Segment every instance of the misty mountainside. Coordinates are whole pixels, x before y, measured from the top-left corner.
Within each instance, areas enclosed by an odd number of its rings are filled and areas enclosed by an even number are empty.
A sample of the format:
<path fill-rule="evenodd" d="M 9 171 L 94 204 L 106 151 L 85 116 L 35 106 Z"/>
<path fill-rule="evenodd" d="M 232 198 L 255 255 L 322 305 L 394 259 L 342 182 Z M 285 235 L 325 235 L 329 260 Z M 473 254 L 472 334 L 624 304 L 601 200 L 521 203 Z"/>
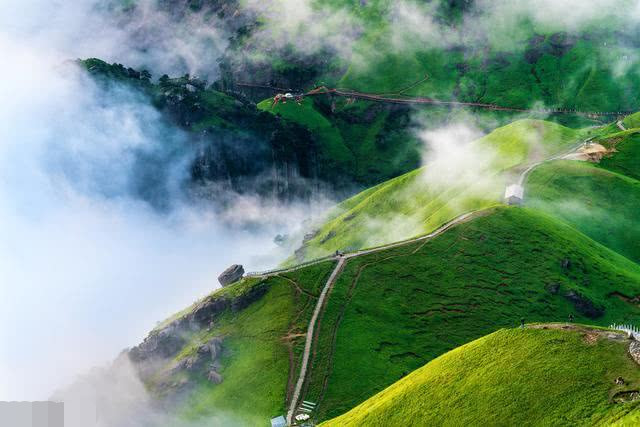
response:
<path fill-rule="evenodd" d="M 353 250 L 385 244 L 406 239 L 429 232 L 462 214 L 501 203 L 505 186 L 518 180 L 518 176 L 527 166 L 566 151 L 590 135 L 591 130 L 575 130 L 551 122 L 536 120 L 519 120 L 495 130 L 482 138 L 463 144 L 455 141 L 466 137 L 464 129 L 451 128 L 452 136 L 437 134 L 422 134 L 430 153 L 425 157 L 425 166 L 366 190 L 344 201 L 334 209 L 325 223 L 317 224 L 310 237 L 296 253 L 296 260 L 316 258 L 338 250 Z M 457 142 L 456 150 L 450 147 Z"/>
<path fill-rule="evenodd" d="M 546 113 L 494 111 L 470 108 L 453 110 L 436 105 L 417 115 L 411 106 L 349 99 L 331 94 L 305 98 L 302 103 L 273 104 L 272 97 L 278 92 L 303 93 L 318 86 L 337 87 L 374 94 L 389 94 L 399 97 L 424 96 L 435 99 L 488 104 L 524 109 L 542 107 L 575 109 L 583 111 L 626 111 L 638 108 L 638 66 L 633 53 L 637 32 L 622 10 L 606 10 L 583 24 L 567 27 L 524 11 L 480 1 L 395 2 L 387 1 L 350 2 L 319 0 L 313 2 L 212 0 L 208 1 L 110 2 L 106 15 L 126 28 L 133 28 L 128 37 L 141 50 L 159 48 L 171 42 L 157 27 L 166 24 L 177 30 L 176 42 L 183 42 L 183 32 L 192 27 L 197 49 L 176 54 L 174 68 L 192 71 L 192 77 L 165 76 L 162 81 L 141 83 L 145 91 L 153 93 L 154 104 L 182 128 L 188 130 L 193 161 L 192 174 L 195 181 L 215 188 L 223 184 L 243 193 L 255 188 L 262 194 L 275 194 L 282 198 L 306 195 L 322 187 L 342 198 L 420 167 L 423 151 L 417 128 L 435 128 L 473 116 L 473 124 L 485 132 L 520 117 L 546 119 L 574 127 L 604 123 L 603 117 L 554 115 L 547 117 Z M 85 63 L 96 73 L 119 81 L 123 71 L 110 70 L 94 61 Z M 195 56 L 211 59 L 197 68 L 187 60 Z M 254 101 L 260 110 L 277 116 L 272 120 L 255 110 Z M 153 4 L 158 10 L 151 20 L 147 11 Z"/>
<path fill-rule="evenodd" d="M 599 242 L 637 262 L 640 251 L 637 238 L 640 201 L 639 197 L 637 128 L 633 128 L 635 114 L 622 120 L 630 126 L 622 131 L 615 124 L 598 128 L 572 129 L 544 121 L 520 120 L 500 128 L 458 150 L 442 149 L 442 155 L 438 155 L 439 148 L 433 144 L 431 151 L 437 154 L 426 159 L 424 167 L 364 191 L 338 205 L 323 223 L 315 224 L 312 232 L 292 259 L 312 259 L 337 250 L 353 250 L 402 240 L 432 231 L 459 215 L 502 202 L 505 186 L 518 182 L 527 167 L 549 159 L 525 175 L 524 187 L 526 204 L 566 221 Z M 591 158 L 574 160 L 562 155 L 584 143 L 603 148 Z M 426 136 L 427 143 L 438 135 Z"/>
<path fill-rule="evenodd" d="M 348 260 L 336 280 L 321 314 L 314 337 L 305 384 L 300 399 L 318 403 L 313 413 L 314 421 L 326 420 L 346 412 L 424 364 L 461 345 L 505 327 L 517 325 L 522 317 L 528 322 L 564 321 L 574 314 L 576 322 L 606 326 L 614 322 L 632 322 L 640 313 L 640 266 L 550 216 L 527 208 L 501 207 L 489 209 L 430 240 L 410 243 Z M 235 421 L 230 425 L 265 425 L 269 418 L 285 413 L 299 371 L 307 328 L 318 296 L 336 263 L 330 260 L 290 272 L 244 279 L 217 291 L 157 326 L 140 345 L 129 350 L 128 355 L 147 388 L 162 406 L 181 419 L 196 422 L 221 413 Z M 468 415 L 482 417 L 471 408 Z"/>
<path fill-rule="evenodd" d="M 20 198 L 18 227 L 6 255 L 29 253 L 17 243 L 22 234 L 56 242 L 55 252 L 84 255 L 63 266 L 81 265 L 97 251 L 95 267 L 78 268 L 77 283 L 114 282 L 111 308 L 123 303 L 112 322 L 129 343 L 110 366 L 96 370 L 53 396 L 72 406 L 89 394 L 108 426 L 268 426 L 270 418 L 286 416 L 288 425 L 582 425 L 635 424 L 640 406 L 640 344 L 611 325 L 638 323 L 640 313 L 640 112 L 640 0 L 501 0 L 91 0 L 83 36 L 97 51 L 68 49 L 55 74 L 43 100 L 27 90 L 35 106 L 17 105 L 49 124 L 41 133 L 0 109 L 11 120 L 7 140 L 35 138 L 33 153 L 23 154 L 0 179 L 0 197 Z M 38 222 L 40 206 L 55 233 L 22 232 Z M 205 295 L 159 323 L 142 338 L 140 328 L 198 298 Z M 129 323 L 127 315 L 154 305 L 158 309 Z M 230 264 L 236 280 L 215 279 Z M 19 41 L 11 54 L 21 58 Z M 57 267 L 58 253 L 46 260 Z M 60 117 L 49 112 L 62 106 Z"/>
<path fill-rule="evenodd" d="M 132 88 L 162 113 L 167 122 L 182 130 L 184 137 L 183 145 L 179 149 L 188 154 L 190 165 L 190 180 L 185 186 L 208 197 L 214 198 L 225 190 L 232 190 L 239 193 L 256 193 L 286 199 L 309 196 L 309 191 L 321 189 L 323 182 L 328 185 L 328 173 L 322 162 L 323 148 L 316 143 L 313 136 L 306 128 L 259 111 L 246 100 L 242 101 L 210 88 L 206 81 L 187 75 L 177 78 L 162 76 L 154 83 L 148 70 L 137 71 L 118 64 L 108 64 L 98 59 L 88 59 L 80 62 L 93 78 L 116 94 L 120 86 Z M 159 171 L 165 166 L 147 158 L 140 162 Z"/>
<path fill-rule="evenodd" d="M 541 324 L 522 329 L 503 329 L 457 348 L 433 360 L 342 416 L 320 425 L 327 426 L 382 426 L 410 424 L 417 420 L 425 425 L 461 425 L 500 424 L 506 419 L 521 425 L 611 425 L 617 421 L 622 425 L 632 425 L 637 413 L 638 403 L 628 403 L 640 382 L 638 365 L 628 355 L 629 341 L 624 333 L 567 324 Z M 528 377 L 528 381 L 518 381 L 525 372 Z M 615 383 L 615 378 L 622 378 L 622 384 Z"/>

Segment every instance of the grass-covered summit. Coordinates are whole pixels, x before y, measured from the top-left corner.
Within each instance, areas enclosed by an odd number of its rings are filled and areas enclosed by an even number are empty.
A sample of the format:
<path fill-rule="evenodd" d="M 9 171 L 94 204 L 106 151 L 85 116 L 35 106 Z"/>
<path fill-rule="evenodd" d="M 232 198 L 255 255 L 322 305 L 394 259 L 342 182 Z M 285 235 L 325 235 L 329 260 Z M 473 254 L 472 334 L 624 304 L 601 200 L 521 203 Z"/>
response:
<path fill-rule="evenodd" d="M 461 224 L 433 239 L 359 257 L 349 260 L 331 292 L 318 335 L 318 346 L 305 399 L 318 402 L 318 419 L 332 418 L 348 410 L 420 366 L 448 351 L 503 327 L 518 324 L 523 317 L 528 322 L 564 321 L 573 315 L 577 321 L 605 326 L 615 322 L 634 322 L 640 311 L 635 299 L 640 293 L 640 266 L 551 217 L 524 208 L 499 208 L 493 212 Z"/>
<path fill-rule="evenodd" d="M 345 414 L 321 425 L 329 427 L 365 426 L 498 425 L 603 425 L 612 423 L 639 409 L 640 400 L 632 401 L 630 395 L 640 387 L 640 366 L 627 355 L 629 341 L 624 334 L 581 326 L 548 325 L 550 329 L 539 327 L 520 329 L 504 329 L 460 347 L 437 358 Z M 615 384 L 617 377 L 623 378 L 624 384 Z"/>
<path fill-rule="evenodd" d="M 567 150 L 587 135 L 587 131 L 577 131 L 548 121 L 532 120 L 520 120 L 497 129 L 485 136 L 467 145 L 457 141 L 451 141 L 450 155 L 445 151 L 432 160 L 427 156 L 427 162 L 425 166 L 361 192 L 337 206 L 327 222 L 318 227 L 315 237 L 309 240 L 298 254 L 299 258 L 314 258 L 338 250 L 349 250 L 375 246 L 405 239 L 428 232 L 463 213 L 500 204 L 506 184 L 517 181 L 517 174 L 529 164 L 542 160 Z"/>
<path fill-rule="evenodd" d="M 640 313 L 636 298 L 640 293 L 640 266 L 559 221 L 530 209 L 502 207 L 486 211 L 432 239 L 404 245 L 348 259 L 327 297 L 315 329 L 309 366 L 300 398 L 318 403 L 312 419 L 322 421 L 343 414 L 426 363 L 459 346 L 497 330 L 518 324 L 523 317 L 528 322 L 564 321 L 572 314 L 577 322 L 605 325 L 633 321 Z M 200 421 L 215 420 L 219 413 L 231 418 L 235 425 L 265 425 L 269 418 L 285 413 L 298 373 L 308 325 L 319 295 L 336 262 L 328 261 L 289 272 L 261 278 L 248 278 L 217 291 L 159 325 L 131 354 L 150 392 L 174 411 L 179 420 Z"/>
<path fill-rule="evenodd" d="M 571 161 L 563 160 L 542 165 L 531 173 L 526 182 L 527 206 L 546 212 L 570 224 L 587 235 L 636 262 L 640 262 L 640 228 L 638 224 L 640 220 L 640 141 L 638 123 L 638 113 L 625 118 L 622 122 L 628 129 L 623 132 L 615 125 L 599 130 L 601 134 L 594 141 L 606 148 L 608 152 L 600 159 L 594 162 Z"/>

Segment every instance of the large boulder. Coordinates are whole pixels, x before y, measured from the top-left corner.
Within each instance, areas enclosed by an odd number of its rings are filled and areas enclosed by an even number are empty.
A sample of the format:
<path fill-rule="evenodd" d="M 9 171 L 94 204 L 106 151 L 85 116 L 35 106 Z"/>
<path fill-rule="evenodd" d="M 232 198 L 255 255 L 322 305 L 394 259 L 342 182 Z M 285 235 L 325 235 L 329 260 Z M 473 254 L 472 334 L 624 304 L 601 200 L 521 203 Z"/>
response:
<path fill-rule="evenodd" d="M 218 278 L 219 282 L 223 287 L 236 282 L 242 278 L 244 274 L 244 270 L 242 265 L 234 264 L 223 272 Z"/>

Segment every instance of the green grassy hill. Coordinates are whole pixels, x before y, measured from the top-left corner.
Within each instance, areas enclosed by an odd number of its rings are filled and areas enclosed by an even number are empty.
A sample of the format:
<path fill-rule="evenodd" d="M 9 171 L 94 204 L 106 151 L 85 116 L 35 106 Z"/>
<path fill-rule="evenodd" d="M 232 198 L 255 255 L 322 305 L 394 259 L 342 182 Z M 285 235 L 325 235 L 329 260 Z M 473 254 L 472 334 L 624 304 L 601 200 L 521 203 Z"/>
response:
<path fill-rule="evenodd" d="M 615 151 L 612 154 L 605 157 L 599 163 L 601 167 L 640 181 L 640 128 L 630 129 L 629 130 L 604 136 L 596 141 Z M 631 118 L 635 116 L 640 117 L 640 112 L 635 115 L 630 116 L 625 119 L 625 123 Z"/>
<path fill-rule="evenodd" d="M 567 32 L 562 26 L 546 26 L 523 17 L 516 21 L 502 19 L 498 16 L 484 15 L 485 38 L 459 34 L 475 20 L 451 29 L 455 39 L 444 43 L 422 38 L 417 34 L 407 37 L 399 46 L 391 35 L 396 34 L 398 24 L 381 22 L 366 15 L 368 37 L 363 37 L 355 47 L 358 61 L 353 61 L 340 82 L 340 86 L 371 92 L 388 92 L 409 85 L 426 75 L 429 79 L 403 93 L 409 95 L 421 95 L 444 99 L 454 99 L 523 107 L 539 102 L 549 105 L 575 106 L 582 109 L 609 110 L 633 109 L 638 107 L 637 85 L 639 77 L 626 74 L 620 76 L 616 68 L 629 52 L 630 47 L 621 33 L 628 31 L 619 16 L 604 15 L 590 26 Z M 393 2 L 372 2 L 383 14 Z M 637 68 L 639 64 L 627 60 L 625 65 L 629 71 Z M 429 16 L 434 16 L 433 8 L 423 7 L 422 12 Z M 460 2 L 441 2 L 451 4 Z"/>
<path fill-rule="evenodd" d="M 463 149 L 467 156 L 477 156 L 479 163 L 469 177 L 464 178 L 466 170 L 456 170 L 456 160 L 439 159 L 423 167 L 364 191 L 340 204 L 327 222 L 318 228 L 317 235 L 304 246 L 304 257 L 308 259 L 318 257 L 335 251 L 375 246 L 423 234 L 465 212 L 485 208 L 500 203 L 508 177 L 505 171 L 517 172 L 523 166 L 566 150 L 580 140 L 584 132 L 574 130 L 549 122 L 533 120 L 520 120 L 497 129 Z M 451 170 L 457 171 L 444 182 L 440 177 L 440 169 L 451 175 Z M 461 149 L 456 145 L 454 152 Z"/>
<path fill-rule="evenodd" d="M 429 241 L 413 243 L 350 259 L 330 292 L 317 324 L 308 376 L 300 398 L 317 402 L 315 420 L 326 420 L 346 412 L 424 364 L 457 347 L 526 318 L 527 322 L 565 321 L 571 313 L 577 321 L 606 325 L 612 322 L 632 322 L 640 313 L 637 298 L 640 293 L 640 266 L 619 255 L 555 219 L 528 209 L 503 207 L 490 210 Z M 299 370 L 304 337 L 316 300 L 335 264 L 330 261 L 264 279 L 249 278 L 217 291 L 159 325 L 142 344 L 130 351 L 149 390 L 182 420 L 212 420 L 221 413 L 233 420 L 233 425 L 265 425 L 270 418 L 284 413 Z M 206 349 L 217 339 L 222 346 L 213 365 L 222 382 L 209 379 L 211 363 Z"/>
<path fill-rule="evenodd" d="M 621 131 L 614 123 L 595 132 L 599 134 L 594 141 L 606 147 L 610 151 L 597 163 L 566 161 L 557 161 L 540 166 L 531 173 L 526 182 L 526 202 L 528 206 L 541 210 L 561 219 L 601 243 L 637 262 L 640 261 L 640 229 L 637 225 L 640 218 L 640 139 L 638 125 L 639 113 L 625 117 L 622 121 L 627 130 Z"/>
<path fill-rule="evenodd" d="M 604 325 L 624 320 L 632 322 L 640 313 L 635 297 L 640 294 L 640 266 L 602 246 L 570 227 L 547 216 L 523 208 L 499 208 L 493 213 L 459 225 L 431 241 L 412 244 L 350 260 L 335 285 L 322 320 L 317 345 L 323 350 L 315 356 L 304 398 L 318 403 L 318 419 L 327 419 L 343 413 L 430 360 L 463 344 L 506 326 L 518 324 L 522 317 L 528 322 L 563 321 L 572 313 L 578 321 Z"/>
<path fill-rule="evenodd" d="M 177 422 L 211 420 L 221 416 L 233 425 L 250 426 L 265 425 L 269 419 L 285 412 L 285 404 L 294 374 L 299 368 L 299 356 L 304 343 L 303 334 L 306 330 L 316 299 L 332 267 L 331 263 L 324 263 L 282 276 L 264 279 L 247 279 L 215 292 L 157 326 L 145 341 L 160 337 L 157 345 L 144 360 L 134 359 L 149 390 L 175 414 Z M 221 353 L 217 360 L 222 381 L 218 384 L 207 379 L 210 360 L 202 355 L 202 348 L 214 339 L 221 339 Z"/>
<path fill-rule="evenodd" d="M 321 425 L 326 426 L 354 426 L 509 425 L 594 425 L 607 424 L 639 409 L 640 401 L 621 403 L 614 402 L 624 391 L 637 390 L 640 385 L 640 367 L 627 354 L 628 342 L 623 335 L 582 327 L 575 327 L 569 330 L 547 329 L 507 329 L 499 331 L 460 347 L 437 358 L 366 401 L 347 413 Z M 614 385 L 614 379 L 620 376 L 624 378 L 625 385 Z"/>
<path fill-rule="evenodd" d="M 278 74 L 278 65 L 283 61 L 277 52 L 271 52 L 270 60 L 263 61 L 259 75 L 272 80 L 304 85 L 295 89 L 307 89 L 319 83 L 366 92 L 427 96 L 440 99 L 482 102 L 524 108 L 538 103 L 593 111 L 614 110 L 633 110 L 638 108 L 638 70 L 640 66 L 631 53 L 637 46 L 634 40 L 635 30 L 619 9 L 577 27 L 537 22 L 524 16 L 509 16 L 509 9 L 498 14 L 475 9 L 472 1 L 403 2 L 402 7 L 389 0 L 369 1 L 365 3 L 337 0 L 320 0 L 315 3 L 318 9 L 347 18 L 345 28 L 335 28 L 334 32 L 353 30 L 348 23 L 353 23 L 360 35 L 351 46 L 348 35 L 344 39 L 353 52 L 349 55 L 338 55 L 313 67 L 303 63 L 293 64 L 301 71 L 295 75 L 309 75 L 307 81 Z M 424 23 L 418 30 L 411 18 Z M 301 45 L 299 55 L 304 57 L 306 48 Z M 410 16 L 397 12 L 404 7 Z M 290 59 L 292 53 L 287 51 L 282 56 Z M 273 73 L 264 73 L 271 68 Z"/>
<path fill-rule="evenodd" d="M 640 181 L 586 162 L 564 161 L 556 161 L 542 166 L 533 171 L 528 180 L 526 188 L 527 206 L 546 212 L 561 219 L 601 243 L 635 261 L 640 262 L 640 185 Z M 613 158 L 603 163 L 611 165 L 613 169 L 624 169 L 620 166 L 628 163 L 626 158 L 617 163 L 618 153 Z"/>

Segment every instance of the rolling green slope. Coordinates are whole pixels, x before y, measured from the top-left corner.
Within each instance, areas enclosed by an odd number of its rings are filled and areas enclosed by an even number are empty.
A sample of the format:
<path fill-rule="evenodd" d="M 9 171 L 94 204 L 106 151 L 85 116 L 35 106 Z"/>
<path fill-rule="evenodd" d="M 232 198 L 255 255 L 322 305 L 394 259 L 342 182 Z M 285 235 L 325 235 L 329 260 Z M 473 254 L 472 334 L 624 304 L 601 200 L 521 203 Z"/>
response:
<path fill-rule="evenodd" d="M 388 93 L 410 85 L 427 75 L 425 80 L 402 94 L 490 103 L 524 108 L 538 102 L 590 110 L 630 110 L 638 108 L 638 63 L 629 59 L 630 42 L 619 35 L 631 30 L 623 23 L 622 15 L 615 16 L 604 14 L 595 22 L 577 29 L 537 23 L 523 16 L 506 19 L 500 14 L 487 14 L 467 5 L 472 14 L 463 25 L 455 25 L 425 37 L 429 30 L 429 20 L 456 22 L 455 16 L 464 9 L 463 2 L 440 2 L 459 9 L 455 12 L 434 8 L 436 2 L 422 3 L 405 2 L 414 19 L 426 22 L 421 30 L 412 29 L 412 21 L 393 21 L 394 1 L 375 1 L 353 13 L 362 18 L 366 35 L 360 38 L 354 47 L 356 54 L 337 85 L 365 92 Z M 474 24 L 484 25 L 474 30 L 483 32 L 481 37 L 473 36 Z M 382 18 L 373 18 L 371 12 L 374 8 Z M 621 76 L 620 68 L 626 69 Z"/>
<path fill-rule="evenodd" d="M 319 112 L 315 110 L 311 99 L 306 99 L 299 103 L 291 101 L 284 103 L 280 103 L 272 108 L 273 101 L 270 98 L 258 104 L 258 109 L 264 111 L 268 111 L 278 114 L 287 120 L 297 123 L 309 129 L 320 142 L 319 151 L 320 158 L 318 163 L 323 170 L 331 171 L 331 173 L 337 175 L 350 173 L 348 170 L 354 163 L 353 155 L 345 144 L 337 128 L 330 122 Z"/>
<path fill-rule="evenodd" d="M 500 207 L 483 213 L 435 238 L 349 259 L 329 294 L 317 324 L 308 373 L 301 398 L 319 403 L 313 419 L 323 421 L 344 413 L 431 360 L 459 346 L 504 327 L 518 324 L 522 317 L 528 322 L 564 321 L 572 313 L 577 321 L 606 325 L 612 322 L 631 322 L 640 315 L 640 267 L 557 220 L 529 209 Z M 149 390 L 162 402 L 171 402 L 180 420 L 209 421 L 222 414 L 236 425 L 264 425 L 269 418 L 284 413 L 299 369 L 306 330 L 318 296 L 335 264 L 326 262 L 264 279 L 250 278 L 217 291 L 159 325 L 141 345 L 131 351 Z M 207 379 L 211 363 L 201 357 L 213 340 L 220 340 L 221 349 L 214 364 L 222 382 Z"/>
<path fill-rule="evenodd" d="M 411 111 L 406 107 L 397 108 L 365 102 L 354 105 L 322 99 L 308 97 L 299 102 L 291 101 L 274 105 L 271 97 L 257 104 L 259 109 L 281 117 L 288 121 L 305 127 L 310 130 L 317 142 L 321 157 L 319 163 L 323 169 L 335 176 L 351 177 L 360 186 L 370 186 L 399 175 L 418 166 L 419 162 L 419 142 L 409 125 Z"/>
<path fill-rule="evenodd" d="M 601 167 L 586 162 L 558 161 L 543 165 L 532 172 L 526 184 L 527 206 L 546 212 L 563 220 L 597 241 L 637 262 L 640 260 L 640 181 L 606 169 L 605 167 L 623 172 L 631 167 L 637 174 L 634 164 L 639 158 L 634 151 L 621 147 L 624 151 L 604 160 Z M 637 146 L 634 139 L 627 139 L 625 143 L 635 150 Z"/>
<path fill-rule="evenodd" d="M 493 213 L 457 226 L 431 241 L 412 244 L 349 260 L 333 289 L 320 325 L 317 346 L 321 349 L 314 356 L 304 399 L 318 402 L 317 419 L 322 420 L 334 417 L 350 409 L 432 359 L 463 344 L 506 326 L 518 324 L 522 317 L 528 322 L 565 320 L 572 313 L 578 321 L 607 325 L 612 322 L 633 321 L 640 313 L 635 297 L 640 295 L 640 266 L 617 254 L 558 221 L 530 210 L 518 208 L 499 208 Z"/>
<path fill-rule="evenodd" d="M 608 423 L 639 409 L 640 401 L 616 403 L 616 393 L 637 389 L 640 385 L 640 367 L 627 354 L 628 341 L 623 335 L 580 327 L 568 330 L 548 329 L 504 329 L 460 347 L 437 358 L 340 417 L 321 425 L 329 427 L 365 426 L 498 425 L 592 425 Z M 620 376 L 624 378 L 625 385 L 614 385 L 614 379 Z"/>
<path fill-rule="evenodd" d="M 470 177 L 464 177 L 466 170 L 458 170 L 453 176 L 451 171 L 459 167 L 456 160 L 438 159 L 433 163 L 386 182 L 344 201 L 324 225 L 319 227 L 316 237 L 307 242 L 302 253 L 306 259 L 318 257 L 334 251 L 369 247 L 400 240 L 431 231 L 444 223 L 465 212 L 485 208 L 500 203 L 507 179 L 501 172 L 540 160 L 567 149 L 578 141 L 582 133 L 550 122 L 531 120 L 520 120 L 499 128 L 465 148 L 453 147 L 453 152 L 462 151 L 468 156 L 477 156 L 478 162 L 482 162 Z M 440 170 L 449 175 L 445 181 L 441 177 Z"/>
<path fill-rule="evenodd" d="M 549 106 L 562 106 L 590 111 L 638 109 L 639 64 L 630 53 L 637 47 L 635 30 L 621 11 L 634 6 L 630 2 L 623 0 L 627 4 L 576 27 L 566 25 L 559 19 L 557 23 L 537 22 L 524 16 L 508 15 L 519 6 L 498 13 L 483 11 L 488 5 L 477 8 L 469 1 L 394 2 L 390 0 L 369 1 L 365 3 L 340 0 L 320 0 L 313 3 L 320 9 L 344 18 L 346 33 L 357 28 L 359 37 L 351 45 L 351 38 L 346 35 L 344 48 L 353 52 L 349 55 L 338 55 L 310 69 L 299 63 L 300 74 L 309 76 L 305 86 L 296 89 L 307 89 L 319 83 L 366 92 L 426 96 L 439 99 L 494 103 L 505 106 L 524 108 L 540 103 Z M 264 68 L 273 67 L 276 76 L 270 76 L 272 81 L 277 81 L 278 55 L 272 54 Z M 342 29 L 337 27 L 331 35 L 339 34 Z M 286 83 L 294 83 L 291 79 L 281 76 Z M 301 46 L 299 54 L 304 57 L 305 49 Z M 304 84 L 299 78 L 295 83 Z"/>
<path fill-rule="evenodd" d="M 601 167 L 640 181 L 640 129 L 636 128 L 627 131 L 608 135 L 597 141 L 615 151 L 612 155 L 605 156 L 599 163 Z M 630 116 L 625 119 L 625 123 L 633 116 L 640 118 L 640 112 L 636 115 Z"/>
<path fill-rule="evenodd" d="M 139 364 L 142 369 L 160 353 L 160 362 L 152 362 L 152 371 L 144 373 L 145 383 L 153 395 L 174 405 L 172 411 L 179 421 L 191 421 L 216 420 L 220 417 L 231 425 L 246 426 L 263 425 L 271 418 L 284 413 L 287 394 L 293 380 L 293 372 L 299 369 L 300 355 L 304 342 L 303 334 L 306 330 L 317 297 L 332 267 L 332 263 L 323 263 L 281 276 L 264 279 L 250 278 L 221 289 L 159 325 L 149 336 L 168 336 L 169 346 L 158 345 L 147 362 Z M 202 348 L 213 339 L 221 339 L 221 355 L 217 360 L 222 381 L 218 384 L 206 379 L 210 361 L 199 362 Z M 165 346 L 171 349 L 170 354 L 162 353 Z M 178 345 L 172 344 L 177 336 L 180 340 Z M 221 301 L 230 301 L 225 306 Z M 190 365 L 184 362 L 194 360 Z"/>

